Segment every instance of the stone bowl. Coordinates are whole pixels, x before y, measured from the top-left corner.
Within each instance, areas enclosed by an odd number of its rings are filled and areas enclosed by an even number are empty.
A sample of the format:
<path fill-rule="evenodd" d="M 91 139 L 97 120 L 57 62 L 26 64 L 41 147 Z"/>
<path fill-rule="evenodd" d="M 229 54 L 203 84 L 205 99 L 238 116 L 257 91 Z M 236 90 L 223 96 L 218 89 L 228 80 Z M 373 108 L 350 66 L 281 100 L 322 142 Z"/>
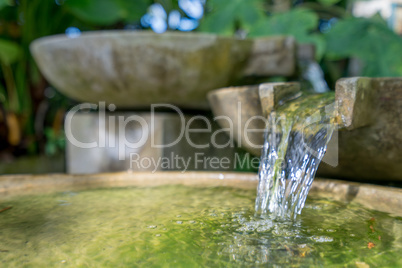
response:
<path fill-rule="evenodd" d="M 96 31 L 83 33 L 79 37 L 71 38 L 65 35 L 47 36 L 34 41 L 30 47 L 32 54 L 45 78 L 57 89 L 67 96 L 78 101 L 96 103 L 103 101 L 114 104 L 121 108 L 146 108 L 155 103 L 168 103 L 191 109 L 204 109 L 208 107 L 206 95 L 209 90 L 227 86 L 244 76 L 293 75 L 295 68 L 295 43 L 292 37 L 274 37 L 258 39 L 239 39 L 208 34 L 172 32 L 161 34 L 145 31 Z"/>
<path fill-rule="evenodd" d="M 158 172 L 154 173 L 148 172 L 136 172 L 134 173 L 122 172 L 120 173 L 107 173 L 80 175 L 50 174 L 48 175 L 6 175 L 0 176 L 0 200 L 13 196 L 24 195 L 31 195 L 58 192 L 73 191 L 102 188 L 135 186 L 140 187 L 149 187 L 167 185 L 185 185 L 195 187 L 230 187 L 244 189 L 257 189 L 258 177 L 255 173 L 205 172 Z M 353 202 L 360 204 L 367 208 L 389 213 L 396 216 L 402 216 L 402 189 L 398 188 L 371 185 L 366 184 L 316 178 L 309 193 L 314 196 L 318 196 L 330 198 L 348 203 Z"/>

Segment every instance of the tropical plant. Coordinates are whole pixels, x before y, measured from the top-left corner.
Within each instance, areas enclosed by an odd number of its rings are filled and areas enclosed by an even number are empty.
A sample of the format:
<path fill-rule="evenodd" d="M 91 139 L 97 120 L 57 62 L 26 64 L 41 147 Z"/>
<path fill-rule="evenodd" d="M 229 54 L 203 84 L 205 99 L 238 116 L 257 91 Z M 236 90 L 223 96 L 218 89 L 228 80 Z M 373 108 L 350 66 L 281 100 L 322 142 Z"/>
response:
<path fill-rule="evenodd" d="M 122 28 L 129 23 L 138 23 L 142 15 L 146 13 L 147 8 L 153 1 L 139 0 L 134 1 L 124 0 L 27 0 L 0 0 L 0 111 L 0 135 L 0 148 L 7 148 L 14 153 L 36 153 L 41 151 L 56 152 L 47 148 L 60 148 L 59 138 L 53 135 L 57 134 L 62 135 L 61 131 L 43 131 L 54 125 L 60 125 L 60 123 L 48 122 L 48 127 L 40 124 L 49 121 L 42 118 L 56 113 L 42 107 L 64 110 L 71 104 L 66 100 L 46 98 L 44 92 L 49 86 L 38 70 L 35 63 L 30 54 L 29 46 L 32 41 L 38 38 L 49 35 L 63 33 L 70 27 L 74 27 L 84 30 L 92 30 Z M 59 117 L 54 117 L 50 121 L 63 119 Z M 47 140 L 47 144 L 42 145 L 43 139 Z M 52 105 L 48 102 L 55 102 L 59 105 Z"/>
<path fill-rule="evenodd" d="M 376 77 L 383 76 L 402 76 L 402 62 L 397 55 L 402 55 L 402 38 L 390 29 L 385 21 L 378 15 L 371 18 L 354 18 L 350 11 L 350 6 L 355 1 L 328 0 L 306 1 L 290 1 L 238 0 L 234 1 L 210 0 L 207 4 L 206 10 L 210 10 L 201 22 L 199 29 L 203 31 L 227 35 L 233 35 L 239 32 L 250 37 L 277 35 L 292 35 L 300 43 L 311 43 L 315 45 L 317 50 L 316 58 L 322 65 L 332 83 L 343 76 L 349 76 L 344 64 L 336 66 L 335 62 L 343 62 L 351 58 L 355 58 L 361 61 L 363 65 L 360 75 Z M 277 8 L 278 4 L 282 8 Z"/>

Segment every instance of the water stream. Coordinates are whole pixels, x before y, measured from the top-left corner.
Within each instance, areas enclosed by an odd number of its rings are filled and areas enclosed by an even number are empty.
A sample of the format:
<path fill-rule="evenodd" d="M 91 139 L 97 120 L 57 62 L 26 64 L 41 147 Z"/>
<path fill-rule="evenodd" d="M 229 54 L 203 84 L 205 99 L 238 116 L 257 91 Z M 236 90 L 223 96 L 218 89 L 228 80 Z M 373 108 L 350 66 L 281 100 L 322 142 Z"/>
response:
<path fill-rule="evenodd" d="M 302 75 L 303 79 L 307 80 L 310 84 L 312 92 L 318 93 L 322 93 L 329 92 L 330 90 L 324 76 L 324 73 L 320 65 L 315 61 L 311 60 L 307 60 L 300 63 L 302 71 Z"/>
<path fill-rule="evenodd" d="M 257 214 L 264 216 L 269 215 L 274 218 L 294 219 L 302 210 L 318 166 L 325 153 L 327 145 L 335 127 L 335 99 L 333 91 L 323 94 L 305 95 L 281 107 L 270 114 L 265 133 L 265 141 L 262 153 L 259 174 L 259 182 L 255 207 Z"/>

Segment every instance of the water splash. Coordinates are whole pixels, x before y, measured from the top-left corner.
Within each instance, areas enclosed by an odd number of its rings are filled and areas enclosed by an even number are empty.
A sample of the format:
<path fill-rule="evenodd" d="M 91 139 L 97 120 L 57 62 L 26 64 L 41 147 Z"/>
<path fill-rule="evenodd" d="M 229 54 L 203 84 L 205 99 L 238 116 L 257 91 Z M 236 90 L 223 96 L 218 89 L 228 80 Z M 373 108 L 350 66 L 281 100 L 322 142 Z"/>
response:
<path fill-rule="evenodd" d="M 327 145 L 335 127 L 334 121 L 335 115 L 335 99 L 333 91 L 329 93 L 303 96 L 296 100 L 282 106 L 270 115 L 265 133 L 265 140 L 262 153 L 259 174 L 259 182 L 255 207 L 257 213 L 263 216 L 269 213 L 271 217 L 277 218 L 294 219 L 302 210 L 318 166 L 325 153 Z"/>

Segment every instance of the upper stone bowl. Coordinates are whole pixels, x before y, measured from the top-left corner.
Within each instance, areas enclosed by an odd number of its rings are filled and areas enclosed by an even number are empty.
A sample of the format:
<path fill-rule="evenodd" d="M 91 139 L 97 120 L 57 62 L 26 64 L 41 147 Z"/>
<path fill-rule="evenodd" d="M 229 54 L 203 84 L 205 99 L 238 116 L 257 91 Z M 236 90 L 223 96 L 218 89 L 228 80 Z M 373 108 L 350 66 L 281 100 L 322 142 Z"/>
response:
<path fill-rule="evenodd" d="M 177 105 L 183 108 L 200 109 L 207 108 L 206 94 L 213 89 L 231 85 L 235 80 L 245 76 L 291 75 L 294 71 L 295 61 L 295 45 L 293 39 L 288 37 L 274 37 L 254 40 L 248 39 L 243 40 L 206 34 L 172 32 L 163 34 L 157 34 L 146 31 L 99 31 L 82 33 L 79 37 L 73 38 L 63 35 L 50 36 L 41 38 L 32 43 L 30 49 L 42 73 L 50 83 L 67 96 L 78 101 L 95 103 L 102 101 L 115 104 L 120 108 L 144 108 L 156 103 L 167 103 Z"/>

